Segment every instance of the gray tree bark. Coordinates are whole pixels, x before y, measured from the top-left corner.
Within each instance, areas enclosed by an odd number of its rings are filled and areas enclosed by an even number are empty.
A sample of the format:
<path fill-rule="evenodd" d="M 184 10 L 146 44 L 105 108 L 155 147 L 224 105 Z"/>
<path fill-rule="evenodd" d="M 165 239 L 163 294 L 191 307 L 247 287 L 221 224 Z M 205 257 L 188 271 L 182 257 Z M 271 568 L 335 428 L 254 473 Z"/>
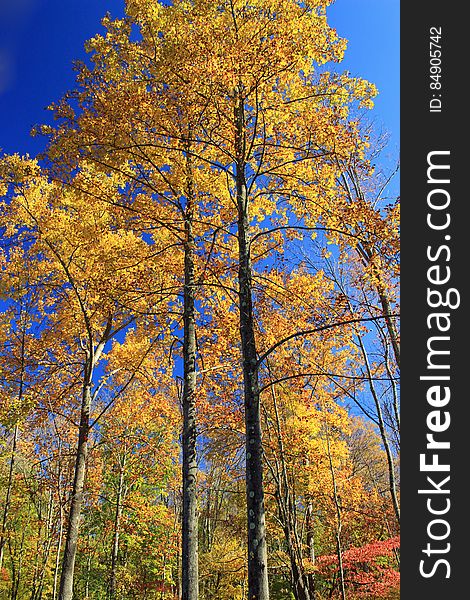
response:
<path fill-rule="evenodd" d="M 184 254 L 184 329 L 183 352 L 184 371 L 183 404 L 183 428 L 182 445 L 183 461 L 182 468 L 183 490 L 182 541 L 182 600 L 197 600 L 199 595 L 198 574 L 198 526 L 197 503 L 197 458 L 196 445 L 197 439 L 196 406 L 195 402 L 196 394 L 196 350 L 195 297 L 195 243 L 193 231 L 194 205 L 190 152 L 187 152 L 187 194 L 184 218 L 185 235 Z"/>
<path fill-rule="evenodd" d="M 306 511 L 306 538 L 308 554 L 308 558 L 313 566 L 316 560 L 315 551 L 314 528 L 314 512 L 312 500 L 308 496 Z M 307 576 L 309 590 L 311 598 L 315 598 L 315 576 L 314 572 L 310 572 Z"/>
<path fill-rule="evenodd" d="M 2 568 L 3 562 L 4 549 L 6 541 L 8 519 L 11 502 L 11 497 L 13 486 L 13 481 L 19 432 L 19 427 L 17 422 L 14 427 L 13 434 L 12 448 L 9 469 L 7 488 L 2 518 L 2 522 L 0 536 L 0 569 Z M 23 321 L 24 312 L 21 308 L 20 317 L 22 323 L 21 340 L 21 345 L 20 349 L 21 355 L 20 359 L 21 363 L 20 380 L 19 384 L 18 397 L 19 404 L 21 404 L 23 397 L 24 380 L 25 370 L 25 350 L 26 328 Z"/>
<path fill-rule="evenodd" d="M 285 460 L 285 451 L 281 429 L 281 422 L 274 387 L 271 385 L 271 391 L 274 409 L 276 428 L 276 435 L 279 459 L 274 455 L 274 468 L 271 466 L 271 472 L 276 485 L 275 496 L 279 512 L 279 517 L 285 537 L 287 554 L 289 555 L 292 589 L 295 600 L 314 600 L 314 591 L 310 575 L 306 574 L 303 563 L 303 544 L 297 530 L 297 519 L 295 501 L 292 496 L 292 490 L 287 471 L 287 466 Z M 307 523 L 307 545 L 309 542 L 309 520 L 307 511 L 306 519 Z M 314 558 L 313 538 L 311 540 L 312 546 L 310 550 Z M 306 507 L 311 506 L 311 502 Z"/>
<path fill-rule="evenodd" d="M 58 588 L 58 578 L 60 563 L 60 557 L 62 545 L 63 533 L 63 512 L 62 499 L 59 493 L 59 531 L 56 552 L 54 571 L 53 581 L 52 596 L 52 600 L 56 600 L 57 596 Z"/>
<path fill-rule="evenodd" d="M 263 478 L 263 452 L 261 431 L 259 386 L 257 366 L 257 353 L 255 337 L 252 292 L 252 269 L 248 236 L 249 232 L 248 211 L 248 193 L 246 179 L 245 150 L 245 124 L 243 99 L 239 90 L 234 111 L 236 129 L 235 138 L 236 162 L 236 186 L 238 221 L 238 245 L 239 257 L 238 274 L 239 296 L 239 321 L 241 341 L 244 385 L 245 426 L 246 434 L 246 493 L 248 536 L 248 600 L 269 600 Z"/>
<path fill-rule="evenodd" d="M 77 294 L 82 310 L 86 328 L 88 333 L 88 340 L 85 352 L 85 358 L 78 440 L 71 500 L 62 566 L 58 600 L 72 600 L 73 594 L 74 572 L 77 548 L 86 471 L 86 464 L 88 453 L 88 440 L 90 428 L 90 414 L 92 398 L 93 375 L 94 369 L 100 358 L 106 344 L 112 337 L 115 332 L 112 332 L 112 316 L 108 317 L 101 340 L 95 345 L 91 331 L 90 321 L 81 299 L 77 292 Z M 64 266 L 65 271 L 71 282 L 73 281 L 68 272 L 68 268 Z"/>
<path fill-rule="evenodd" d="M 19 429 L 17 423 L 14 428 L 9 470 L 7 489 L 3 513 L 2 520 L 2 526 L 0 538 L 0 570 L 3 564 L 3 557 L 6 540 L 8 518 L 11 501 L 11 497 L 13 484 L 13 480 L 16 458 L 16 454 L 18 439 L 18 435 Z"/>
<path fill-rule="evenodd" d="M 119 550 L 120 525 L 122 513 L 122 501 L 124 490 L 124 481 L 125 455 L 119 465 L 119 478 L 116 499 L 116 503 L 114 523 L 113 542 L 111 556 L 111 568 L 109 590 L 110 599 L 115 600 L 117 589 L 117 565 Z"/>
<path fill-rule="evenodd" d="M 91 369 L 88 364 L 87 369 L 88 373 L 85 378 L 85 381 L 82 392 L 82 400 L 77 451 L 71 502 L 62 567 L 59 592 L 59 600 L 72 600 L 73 594 L 73 589 L 74 571 L 77 548 L 81 510 L 83 501 L 83 496 L 88 448 L 89 423 L 91 402 Z"/>
<path fill-rule="evenodd" d="M 340 591 L 342 600 L 346 600 L 346 594 L 343 561 L 343 556 L 341 536 L 342 532 L 342 510 L 341 501 L 338 493 L 334 467 L 332 459 L 330 441 L 328 429 L 328 425 L 326 423 L 326 435 L 330 472 L 332 477 L 333 497 L 335 505 L 337 521 L 336 542 L 338 562 L 339 582 Z"/>

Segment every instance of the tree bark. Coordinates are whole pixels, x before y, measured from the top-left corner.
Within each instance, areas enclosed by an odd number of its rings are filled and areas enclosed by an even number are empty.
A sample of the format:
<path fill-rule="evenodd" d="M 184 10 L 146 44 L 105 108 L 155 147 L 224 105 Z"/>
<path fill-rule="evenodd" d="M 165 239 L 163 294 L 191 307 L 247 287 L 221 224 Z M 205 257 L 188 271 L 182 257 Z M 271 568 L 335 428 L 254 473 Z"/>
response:
<path fill-rule="evenodd" d="M 71 503 L 66 538 L 60 583 L 59 596 L 59 600 L 71 600 L 73 596 L 73 586 L 74 570 L 77 548 L 81 510 L 83 501 L 83 496 L 88 448 L 89 424 L 91 401 L 91 368 L 88 364 L 87 368 L 88 374 L 85 378 L 85 383 L 83 387 L 81 413 L 80 419 L 78 443 Z"/>
<path fill-rule="evenodd" d="M 53 582 L 52 600 L 56 600 L 57 596 L 57 590 L 58 578 L 60 562 L 60 556 L 62 547 L 63 531 L 63 514 L 62 499 L 59 493 L 59 529 L 57 545 L 56 552 Z"/>
<path fill-rule="evenodd" d="M 312 501 L 310 497 L 308 497 L 306 509 L 306 537 L 308 556 L 310 562 L 313 566 L 315 563 L 314 527 L 314 513 Z M 315 598 L 315 574 L 312 570 L 307 576 L 308 586 L 311 598 Z"/>
<path fill-rule="evenodd" d="M 14 471 L 16 459 L 16 454 L 18 441 L 19 429 L 18 423 L 15 423 L 13 434 L 13 438 L 6 495 L 2 519 L 2 525 L 0 537 L 0 569 L 2 569 L 4 549 L 6 541 L 6 533 L 12 493 Z M 20 357 L 21 365 L 20 378 L 18 394 L 18 399 L 20 405 L 23 398 L 24 379 L 25 371 L 25 350 L 26 328 L 22 318 L 24 314 L 22 310 L 20 313 L 20 318 L 22 322 L 21 341 L 21 359 Z"/>
<path fill-rule="evenodd" d="M 122 513 L 122 499 L 124 487 L 124 478 L 125 456 L 119 466 L 119 476 L 114 523 L 113 543 L 111 557 L 111 569 L 109 589 L 110 599 L 115 600 L 117 588 L 117 565 L 119 550 L 120 525 Z"/>
<path fill-rule="evenodd" d="M 244 386 L 245 425 L 246 435 L 246 489 L 248 540 L 248 600 L 269 600 L 263 478 L 263 453 L 260 416 L 260 403 L 257 364 L 257 352 L 255 338 L 252 292 L 252 271 L 248 238 L 249 227 L 248 216 L 248 193 L 246 179 L 245 150 L 245 125 L 243 100 L 239 90 L 234 112 L 236 130 L 235 139 L 236 159 L 236 185 L 238 220 L 238 246 L 239 254 L 238 277 L 240 314 L 239 318 Z"/>
<path fill-rule="evenodd" d="M 2 520 L 2 526 L 0 538 L 0 569 L 2 568 L 3 562 L 4 547 L 6 542 L 6 534 L 9 511 L 11 502 L 11 498 L 13 483 L 13 478 L 16 459 L 16 454 L 19 428 L 17 423 L 14 428 L 9 470 L 7 489 L 3 513 Z"/>
<path fill-rule="evenodd" d="M 345 580 L 344 576 L 342 542 L 341 540 L 342 526 L 342 509 L 340 497 L 339 498 L 334 467 L 332 459 L 330 441 L 328 429 L 328 425 L 326 425 L 326 434 L 328 454 L 329 463 L 332 480 L 333 492 L 333 496 L 336 512 L 337 521 L 336 540 L 338 563 L 338 567 L 340 586 L 341 599 L 346 600 Z"/>
<path fill-rule="evenodd" d="M 279 519 L 282 524 L 286 543 L 286 548 L 290 563 L 292 589 L 295 600 L 311 600 L 315 597 L 311 591 L 309 576 L 305 572 L 302 557 L 302 545 L 297 533 L 295 504 L 292 498 L 292 488 L 289 481 L 285 459 L 286 454 L 282 437 L 280 417 L 274 387 L 271 385 L 271 391 L 276 422 L 276 433 L 280 464 L 275 457 L 276 472 L 273 471 L 273 478 L 277 487 L 275 495 L 279 513 Z M 307 529 L 307 540 L 309 533 Z M 267 365 L 269 370 L 269 361 Z"/>
<path fill-rule="evenodd" d="M 17 552 L 14 552 L 12 547 L 10 537 L 8 540 L 9 551 L 11 563 L 12 574 L 11 579 L 10 600 L 17 600 L 21 579 L 23 562 L 26 530 L 24 527 L 22 531 L 20 544 Z M 18 562 L 17 566 L 15 566 L 14 554 L 18 555 Z"/>
<path fill-rule="evenodd" d="M 387 433 L 380 399 L 374 385 L 372 374 L 369 361 L 369 358 L 361 337 L 357 336 L 363 357 L 364 363 L 366 367 L 368 376 L 368 385 L 376 407 L 379 429 L 386 455 L 387 461 L 389 480 L 389 488 L 397 522 L 400 523 L 400 508 L 398 499 L 396 481 L 394 460 Z"/>
<path fill-rule="evenodd" d="M 90 414 L 92 398 L 92 390 L 94 369 L 100 358 L 107 342 L 111 339 L 115 332 L 112 331 L 112 316 L 109 314 L 100 342 L 95 346 L 93 339 L 90 320 L 80 297 L 77 293 L 82 310 L 86 329 L 88 333 L 88 343 L 85 353 L 85 359 L 78 440 L 71 500 L 59 589 L 59 600 L 73 600 L 73 589 L 74 571 L 76 556 L 86 471 L 86 464 L 88 453 L 88 442 L 90 427 Z M 66 266 L 63 265 L 70 282 L 74 282 Z"/>
<path fill-rule="evenodd" d="M 53 540 L 53 517 L 54 503 L 53 492 L 52 488 L 49 492 L 49 498 L 47 516 L 44 539 L 42 543 L 43 548 L 42 557 L 41 555 L 39 539 L 38 540 L 38 552 L 37 550 L 38 560 L 42 558 L 40 567 L 38 571 L 38 575 L 34 577 L 31 594 L 31 600 L 41 600 L 43 593 L 47 567 Z"/>
<path fill-rule="evenodd" d="M 391 315 L 392 313 L 388 297 L 384 291 L 378 285 L 378 293 L 386 323 L 387 328 L 390 338 L 395 358 L 398 368 L 400 368 L 400 349 L 399 336 L 392 316 Z"/>
<path fill-rule="evenodd" d="M 183 356 L 184 368 L 183 409 L 183 428 L 182 445 L 183 461 L 182 468 L 183 490 L 182 541 L 182 600 L 197 600 L 199 592 L 198 575 L 198 526 L 197 503 L 197 457 L 196 446 L 197 438 L 196 407 L 195 403 L 196 391 L 196 339 L 195 316 L 195 243 L 193 231 L 194 204 L 190 155 L 187 151 L 187 188 L 186 208 L 184 212 L 185 239 L 184 250 L 184 331 Z"/>

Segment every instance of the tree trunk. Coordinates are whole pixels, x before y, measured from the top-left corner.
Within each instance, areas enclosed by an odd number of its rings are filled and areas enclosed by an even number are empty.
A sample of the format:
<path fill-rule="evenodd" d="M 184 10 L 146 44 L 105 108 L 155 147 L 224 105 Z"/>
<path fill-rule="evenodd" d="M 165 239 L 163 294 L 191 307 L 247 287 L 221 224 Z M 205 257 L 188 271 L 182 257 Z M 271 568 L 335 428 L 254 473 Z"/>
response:
<path fill-rule="evenodd" d="M 400 368 L 400 349 L 399 336 L 393 319 L 390 304 L 388 297 L 384 291 L 378 285 L 378 292 L 387 328 L 390 338 L 396 361 L 398 368 Z"/>
<path fill-rule="evenodd" d="M 0 569 L 2 569 L 4 549 L 6 541 L 6 533 L 12 493 L 14 472 L 19 431 L 18 423 L 15 423 L 13 434 L 13 438 L 6 495 L 2 519 L 2 526 L 0 536 Z M 22 324 L 21 335 L 20 358 L 20 376 L 18 394 L 18 400 L 20 406 L 23 398 L 24 379 L 25 373 L 25 352 L 26 326 L 23 319 L 24 314 L 22 306 L 19 316 Z"/>
<path fill-rule="evenodd" d="M 85 384 L 83 390 L 78 442 L 71 502 L 61 575 L 59 594 L 59 600 L 71 600 L 73 596 L 73 589 L 74 569 L 76 557 L 79 529 L 80 518 L 83 499 L 83 495 L 88 447 L 89 423 L 91 400 L 91 367 L 87 365 L 88 376 L 85 377 Z"/>
<path fill-rule="evenodd" d="M 17 569 L 14 568 L 14 564 L 13 553 L 11 547 L 11 539 L 8 540 L 9 547 L 12 564 L 12 585 L 10 593 L 10 600 L 17 600 L 18 596 L 19 589 L 21 581 L 23 558 L 24 551 L 25 533 L 25 529 L 23 528 L 22 532 L 20 545 L 18 554 L 19 556 Z"/>
<path fill-rule="evenodd" d="M 336 512 L 337 521 L 336 540 L 338 563 L 338 568 L 340 584 L 341 599 L 346 600 L 346 595 L 344 574 L 342 544 L 341 540 L 342 526 L 342 509 L 340 497 L 339 497 L 337 488 L 335 472 L 331 454 L 330 437 L 329 439 L 328 425 L 326 425 L 326 434 L 328 454 L 329 463 L 332 480 L 333 492 L 333 496 Z"/>
<path fill-rule="evenodd" d="M 36 508 L 38 513 L 37 515 L 38 527 L 35 556 L 33 572 L 32 576 L 31 589 L 31 593 L 30 600 L 35 600 L 38 589 L 38 580 L 40 568 L 40 564 L 41 554 L 40 550 L 41 546 L 42 530 L 43 521 L 42 504 L 42 500 L 40 497 L 38 500 L 38 505 Z"/>
<path fill-rule="evenodd" d="M 276 430 L 279 455 L 281 463 L 280 468 L 277 464 L 277 476 L 274 476 L 277 488 L 275 495 L 279 512 L 279 519 L 282 524 L 286 543 L 286 547 L 289 558 L 290 564 L 292 588 L 295 600 L 312 600 L 313 596 L 310 592 L 309 579 L 305 572 L 302 557 L 302 550 L 299 538 L 296 529 L 296 519 L 295 506 L 292 496 L 285 459 L 286 454 L 282 437 L 281 426 L 281 422 L 274 387 L 271 385 L 271 389 L 274 411 L 276 419 Z M 267 363 L 270 375 L 269 363 Z M 276 457 L 275 461 L 278 462 Z"/>
<path fill-rule="evenodd" d="M 90 575 L 91 573 L 91 562 L 92 556 L 90 548 L 90 535 L 88 535 L 88 545 L 87 566 L 86 572 L 85 587 L 85 599 L 88 600 L 89 598 Z"/>
<path fill-rule="evenodd" d="M 196 443 L 197 439 L 195 398 L 196 390 L 196 344 L 195 311 L 195 244 L 193 230 L 193 220 L 194 204 L 190 156 L 188 151 L 186 155 L 188 174 L 187 204 L 184 217 L 185 231 L 184 258 L 184 339 L 183 350 L 184 372 L 183 405 L 183 429 L 182 444 L 183 462 L 182 467 L 183 489 L 182 542 L 182 600 L 197 600 L 199 592 L 198 581 L 198 527 L 197 504 L 197 462 Z"/>
<path fill-rule="evenodd" d="M 57 594 L 57 588 L 60 560 L 61 551 L 62 547 L 63 531 L 63 514 L 62 499 L 59 493 L 59 529 L 57 545 L 55 563 L 53 581 L 53 587 L 52 600 L 56 600 Z"/>
<path fill-rule="evenodd" d="M 380 434 L 385 450 L 387 461 L 389 480 L 389 488 L 396 517 L 398 523 L 400 523 L 400 508 L 398 500 L 395 472 L 394 460 L 387 433 L 380 400 L 374 384 L 368 355 L 361 337 L 358 335 L 358 340 L 363 357 L 364 363 L 366 367 L 368 376 L 368 385 L 376 407 Z"/>
<path fill-rule="evenodd" d="M 38 570 L 33 579 L 31 594 L 31 600 L 41 600 L 44 589 L 44 582 L 51 549 L 53 540 L 53 517 L 54 503 L 53 492 L 52 488 L 49 492 L 49 500 L 48 505 L 44 539 L 41 545 L 40 541 L 40 537 L 38 534 L 38 547 L 37 551 L 38 561 Z M 43 549 L 42 554 L 40 547 L 42 545 Z M 39 561 L 41 562 L 40 567 L 39 566 Z"/>
<path fill-rule="evenodd" d="M 313 506 L 310 496 L 307 501 L 306 514 L 306 537 L 308 556 L 311 565 L 315 565 L 314 527 L 314 515 Z M 311 598 L 315 598 L 315 575 L 313 571 L 310 571 L 307 575 L 308 586 Z"/>
<path fill-rule="evenodd" d="M 11 502 L 11 498 L 13 483 L 13 478 L 16 459 L 16 454 L 19 428 L 17 423 L 14 428 L 9 470 L 7 489 L 3 513 L 2 520 L 2 526 L 0 538 L 0 569 L 2 568 L 3 562 L 4 547 L 6 542 L 6 534 L 9 511 Z"/>
<path fill-rule="evenodd" d="M 289 550 L 290 559 L 291 565 L 291 571 L 293 586 L 293 591 L 295 600 L 312 600 L 312 595 L 311 597 L 310 592 L 307 579 L 304 574 L 299 567 L 296 560 L 294 556 L 292 556 L 293 551 Z"/>
<path fill-rule="evenodd" d="M 245 168 L 244 109 L 243 99 L 239 97 L 236 101 L 234 117 L 236 127 L 235 144 L 237 161 L 236 168 L 236 184 L 238 219 L 238 238 L 239 260 L 238 274 L 240 314 L 240 329 L 244 385 L 245 424 L 246 436 L 246 488 L 248 539 L 248 600 L 269 600 L 267 565 L 266 530 L 265 525 L 263 476 L 263 453 L 261 432 L 259 390 L 252 296 L 251 266 L 250 251 L 248 240 L 249 225 L 248 220 L 248 197 Z"/>
<path fill-rule="evenodd" d="M 122 500 L 124 485 L 124 479 L 125 457 L 124 457 L 119 469 L 119 478 L 116 502 L 116 506 L 114 524 L 114 529 L 112 550 L 111 557 L 111 569 L 109 589 L 110 599 L 115 600 L 116 596 L 117 578 L 117 565 L 119 550 L 120 525 L 122 513 Z"/>

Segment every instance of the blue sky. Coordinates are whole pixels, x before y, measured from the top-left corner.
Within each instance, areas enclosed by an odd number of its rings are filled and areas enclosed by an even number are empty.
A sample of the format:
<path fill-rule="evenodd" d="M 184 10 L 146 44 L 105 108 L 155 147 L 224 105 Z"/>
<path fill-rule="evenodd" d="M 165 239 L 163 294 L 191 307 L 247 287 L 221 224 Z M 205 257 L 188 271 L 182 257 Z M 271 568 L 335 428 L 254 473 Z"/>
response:
<path fill-rule="evenodd" d="M 42 149 L 43 140 L 30 138 L 29 131 L 34 124 L 45 122 L 49 116 L 44 109 L 48 104 L 59 99 L 74 83 L 72 60 L 85 58 L 84 42 L 101 29 L 100 19 L 108 11 L 114 16 L 123 16 L 123 0 L 0 0 L 0 147 L 3 151 L 35 154 Z M 352 75 L 364 77 L 376 84 L 379 90 L 374 117 L 377 125 L 391 134 L 390 151 L 397 156 L 399 140 L 399 0 L 337 0 L 329 10 L 330 22 L 350 43 L 341 69 L 348 69 Z"/>

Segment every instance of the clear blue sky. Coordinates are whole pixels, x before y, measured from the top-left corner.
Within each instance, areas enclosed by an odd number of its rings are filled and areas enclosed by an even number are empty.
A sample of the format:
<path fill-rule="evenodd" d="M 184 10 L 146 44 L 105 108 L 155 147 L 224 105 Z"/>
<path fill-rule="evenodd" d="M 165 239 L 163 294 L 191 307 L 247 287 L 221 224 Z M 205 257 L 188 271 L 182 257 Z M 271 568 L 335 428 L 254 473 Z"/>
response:
<path fill-rule="evenodd" d="M 85 41 L 101 29 L 100 19 L 108 11 L 114 16 L 123 16 L 123 0 L 0 0 L 0 146 L 4 152 L 35 153 L 42 149 L 43 140 L 29 138 L 29 131 L 34 124 L 45 122 L 49 115 L 43 109 L 50 103 L 59 99 L 74 83 L 72 60 L 85 58 L 83 46 Z M 380 92 L 374 112 L 376 123 L 391 134 L 391 150 L 397 155 L 399 140 L 399 0 L 337 0 L 329 10 L 331 25 L 335 27 L 340 35 L 349 39 L 349 47 L 342 68 L 347 69 L 355 76 L 361 76 L 376 84 Z"/>

